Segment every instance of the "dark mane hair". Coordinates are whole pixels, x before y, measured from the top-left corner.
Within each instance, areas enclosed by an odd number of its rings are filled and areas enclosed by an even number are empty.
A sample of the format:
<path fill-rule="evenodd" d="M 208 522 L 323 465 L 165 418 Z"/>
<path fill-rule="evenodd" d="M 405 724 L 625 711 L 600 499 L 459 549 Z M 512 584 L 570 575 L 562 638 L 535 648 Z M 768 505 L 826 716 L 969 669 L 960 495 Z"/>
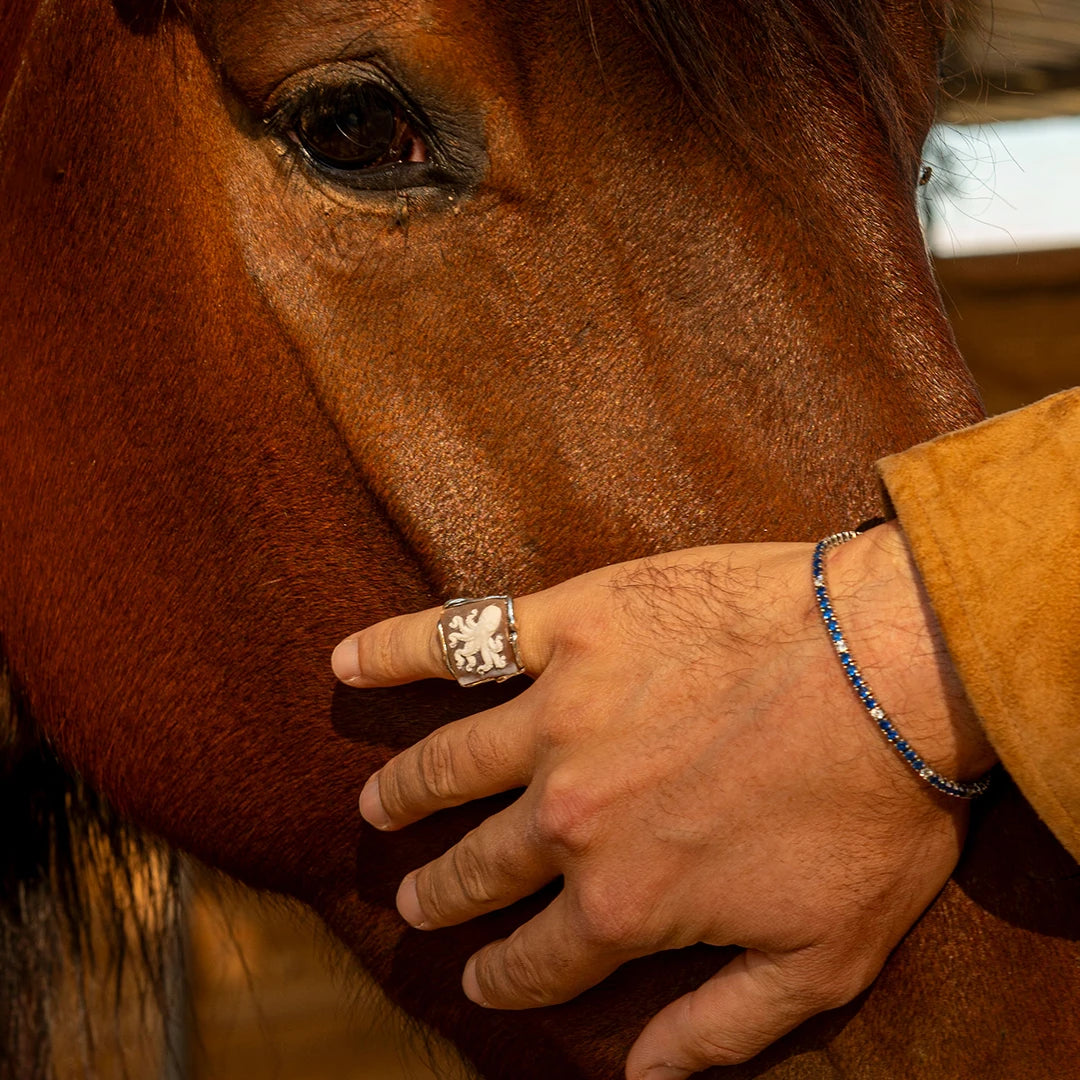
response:
<path fill-rule="evenodd" d="M 912 123 L 911 101 L 921 102 L 927 123 L 933 114 L 939 87 L 938 78 L 928 78 L 921 58 L 909 54 L 889 27 L 889 4 L 859 0 L 736 0 L 618 0 L 629 19 L 649 41 L 699 116 L 747 153 L 757 165 L 770 166 L 770 146 L 754 125 L 742 119 L 753 114 L 753 88 L 767 81 L 771 93 L 789 97 L 793 109 L 803 108 L 802 77 L 810 69 L 840 90 L 854 82 L 867 120 L 877 124 L 897 163 L 912 175 L 921 153 L 920 125 Z M 955 23 L 969 16 L 970 0 L 923 0 L 923 15 L 937 32 L 942 46 Z"/>
<path fill-rule="evenodd" d="M 112 1016 L 118 1029 L 121 1008 L 129 997 L 153 1010 L 159 1024 L 167 1012 L 167 971 L 177 960 L 179 919 L 178 858 L 120 819 L 99 796 L 64 768 L 31 723 L 24 699 L 14 684 L 0 651 L 0 1080 L 47 1080 L 56 1074 L 51 1052 L 59 1029 L 76 1046 L 86 1075 L 93 1075 L 102 1034 L 100 1019 Z M 120 1068 L 128 1075 L 120 1047 Z"/>

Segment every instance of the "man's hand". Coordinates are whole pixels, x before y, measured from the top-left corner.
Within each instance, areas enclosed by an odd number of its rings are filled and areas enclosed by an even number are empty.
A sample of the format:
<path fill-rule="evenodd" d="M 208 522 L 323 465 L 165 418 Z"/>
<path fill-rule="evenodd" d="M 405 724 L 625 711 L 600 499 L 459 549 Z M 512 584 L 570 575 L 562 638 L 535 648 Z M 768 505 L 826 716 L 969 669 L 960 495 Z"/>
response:
<path fill-rule="evenodd" d="M 470 959 L 463 976 L 464 991 L 475 1003 L 498 1008 L 523 1008 L 565 1001 L 596 983 L 629 958 L 701 942 L 746 950 L 696 991 L 668 1005 L 644 1028 L 626 1063 L 629 1080 L 681 1078 L 710 1065 L 743 1062 L 812 1014 L 847 1003 L 873 980 L 893 947 L 939 891 L 958 859 L 966 823 L 966 804 L 935 793 L 897 759 L 849 688 L 813 602 L 808 545 L 757 545 L 695 549 L 610 567 L 515 600 L 523 661 L 535 682 L 510 703 L 445 726 L 394 759 L 369 780 L 360 797 L 362 815 L 379 829 L 398 829 L 440 809 L 522 786 L 522 797 L 402 882 L 396 903 L 404 919 L 422 930 L 449 926 L 516 901 L 561 875 L 565 885 L 553 903 L 504 941 L 493 942 Z M 833 552 L 827 570 L 838 616 L 860 666 L 903 734 L 929 763 L 947 775 L 972 777 L 994 761 L 953 675 L 897 526 L 889 524 Z M 334 670 L 350 686 L 385 686 L 447 674 L 435 633 L 438 609 L 386 621 L 348 638 L 334 651 Z"/>

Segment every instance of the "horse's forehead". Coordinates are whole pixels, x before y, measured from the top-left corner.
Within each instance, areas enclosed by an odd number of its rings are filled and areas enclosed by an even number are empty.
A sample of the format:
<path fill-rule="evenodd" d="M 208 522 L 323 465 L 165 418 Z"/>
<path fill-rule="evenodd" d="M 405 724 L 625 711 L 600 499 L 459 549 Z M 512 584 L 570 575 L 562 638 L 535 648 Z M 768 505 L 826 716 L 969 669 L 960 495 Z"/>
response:
<path fill-rule="evenodd" d="M 535 56 L 564 51 L 571 36 L 588 48 L 588 32 L 575 3 L 556 0 L 509 5 L 488 0 L 401 0 L 389 4 L 372 0 L 213 0 L 194 10 L 194 19 L 233 81 L 254 93 L 267 93 L 282 79 L 295 72 L 338 58 L 385 54 L 415 68 L 452 62 L 451 67 L 474 78 L 488 74 L 492 81 L 504 82 L 510 74 L 520 74 Z"/>

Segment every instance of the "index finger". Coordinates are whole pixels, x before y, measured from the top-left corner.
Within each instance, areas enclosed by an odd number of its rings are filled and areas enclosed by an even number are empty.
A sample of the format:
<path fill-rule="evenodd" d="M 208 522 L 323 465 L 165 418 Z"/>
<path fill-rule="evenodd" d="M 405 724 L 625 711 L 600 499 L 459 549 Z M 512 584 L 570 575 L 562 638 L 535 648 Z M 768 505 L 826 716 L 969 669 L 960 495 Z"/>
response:
<path fill-rule="evenodd" d="M 449 679 L 453 677 L 444 662 L 436 631 L 442 608 L 432 608 L 424 611 L 395 617 L 376 624 L 347 637 L 336 646 L 332 655 L 332 668 L 337 678 L 348 685 L 356 687 L 392 686 L 420 679 L 437 677 Z"/>
<path fill-rule="evenodd" d="M 373 625 L 347 637 L 335 647 L 332 657 L 333 670 L 338 679 L 350 686 L 362 688 L 393 686 L 425 678 L 452 679 L 436 632 L 443 608 L 431 608 L 424 611 L 395 617 Z M 548 637 L 545 632 L 545 615 L 550 604 L 544 592 L 514 599 L 515 621 L 519 630 L 518 647 L 525 670 L 535 677 L 546 664 Z"/>

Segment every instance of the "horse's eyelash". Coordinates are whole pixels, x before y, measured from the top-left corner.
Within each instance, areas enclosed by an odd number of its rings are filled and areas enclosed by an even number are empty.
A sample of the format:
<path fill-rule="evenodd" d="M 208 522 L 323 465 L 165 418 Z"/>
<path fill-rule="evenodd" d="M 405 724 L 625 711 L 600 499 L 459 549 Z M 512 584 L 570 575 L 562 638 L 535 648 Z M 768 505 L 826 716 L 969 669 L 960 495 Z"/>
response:
<path fill-rule="evenodd" d="M 313 83 L 294 88 L 280 100 L 275 102 L 271 108 L 262 118 L 264 127 L 278 134 L 283 134 L 298 121 L 302 110 L 306 108 L 321 108 L 329 105 L 331 96 L 329 89 Z"/>
<path fill-rule="evenodd" d="M 408 98 L 391 80 L 375 76 L 326 82 L 311 76 L 294 84 L 278 100 L 273 100 L 262 119 L 264 126 L 277 130 L 296 122 L 301 112 L 306 109 L 332 108 L 346 91 L 360 87 L 375 87 L 390 96 L 413 122 L 419 122 L 420 118 L 417 111 Z"/>

